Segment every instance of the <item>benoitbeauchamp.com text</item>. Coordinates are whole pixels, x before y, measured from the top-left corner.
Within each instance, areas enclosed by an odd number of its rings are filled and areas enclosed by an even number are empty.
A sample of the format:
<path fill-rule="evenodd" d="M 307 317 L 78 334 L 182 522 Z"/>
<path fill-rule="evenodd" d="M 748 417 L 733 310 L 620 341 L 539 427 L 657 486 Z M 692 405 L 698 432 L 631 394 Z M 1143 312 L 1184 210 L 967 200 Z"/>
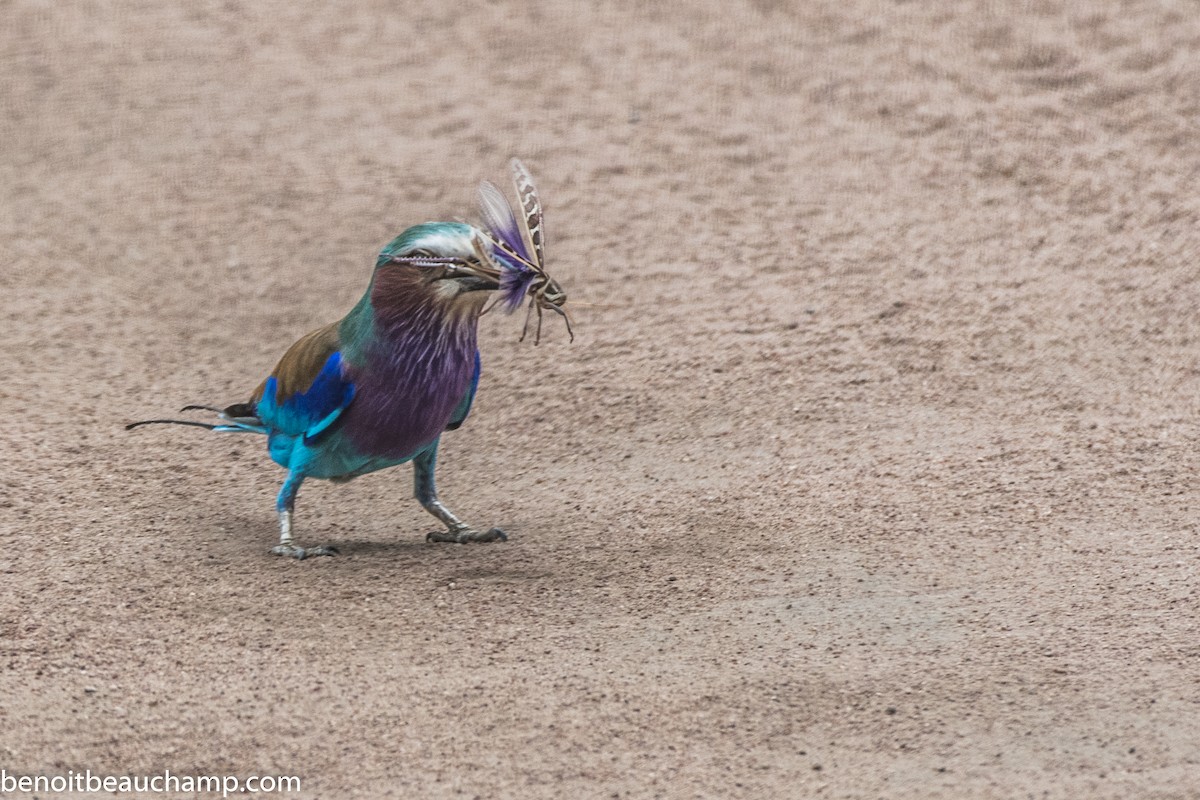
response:
<path fill-rule="evenodd" d="M 236 776 L 194 775 L 177 775 L 167 770 L 157 775 L 97 775 L 88 770 L 77 772 L 70 770 L 64 775 L 11 775 L 0 768 L 0 796 L 15 792 L 63 792 L 72 791 L 78 793 L 218 793 L 223 797 L 239 793 L 262 794 L 300 793 L 301 779 L 296 776 L 252 776 L 242 779 Z"/>

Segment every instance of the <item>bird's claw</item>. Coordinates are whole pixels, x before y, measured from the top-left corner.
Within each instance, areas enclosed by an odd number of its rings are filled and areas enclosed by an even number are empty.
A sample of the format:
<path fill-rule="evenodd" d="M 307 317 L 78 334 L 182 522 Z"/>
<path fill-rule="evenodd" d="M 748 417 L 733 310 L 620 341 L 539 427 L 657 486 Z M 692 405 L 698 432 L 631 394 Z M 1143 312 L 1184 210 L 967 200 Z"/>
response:
<path fill-rule="evenodd" d="M 507 535 L 502 529 L 495 527 L 485 532 L 479 532 L 469 528 L 464 528 L 456 530 L 448 530 L 444 532 L 431 532 L 426 535 L 426 542 L 445 542 L 462 544 L 469 542 L 480 542 L 507 541 Z"/>
<path fill-rule="evenodd" d="M 305 548 L 293 545 L 288 545 L 280 544 L 271 549 L 271 553 L 277 555 L 292 557 L 298 560 L 303 560 L 310 557 L 323 556 L 331 556 L 338 555 L 339 551 L 334 546 L 324 546 Z"/>

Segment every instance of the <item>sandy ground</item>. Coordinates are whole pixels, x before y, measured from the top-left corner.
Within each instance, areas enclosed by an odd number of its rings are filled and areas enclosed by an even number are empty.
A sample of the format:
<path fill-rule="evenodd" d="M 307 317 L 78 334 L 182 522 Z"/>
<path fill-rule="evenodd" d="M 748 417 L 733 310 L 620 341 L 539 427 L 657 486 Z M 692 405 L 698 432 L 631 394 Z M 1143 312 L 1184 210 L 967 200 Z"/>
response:
<path fill-rule="evenodd" d="M 1200 796 L 1200 625 L 1197 621 L 1198 222 L 1200 21 L 1190 3 L 692 2 L 675 4 L 463 3 L 52 3 L 0 1 L 0 313 L 4 342 L 0 581 L 0 768 L 12 773 L 300 775 L 305 798 L 1189 798 Z M 578 302 L 575 344 L 553 323 L 540 347 L 518 343 L 519 317 L 484 318 L 484 382 L 470 423 L 444 440 L 439 481 L 446 503 L 477 524 L 507 527 L 506 545 L 426 545 L 432 520 L 413 502 L 407 466 L 344 485 L 307 484 L 297 507 L 300 536 L 341 547 L 340 558 L 295 562 L 270 556 L 279 473 L 259 440 L 121 425 L 193 402 L 242 400 L 293 338 L 344 313 L 363 291 L 376 250 L 411 222 L 471 215 L 476 181 L 502 178 L 509 155 L 525 159 L 546 197 L 551 269 Z"/>

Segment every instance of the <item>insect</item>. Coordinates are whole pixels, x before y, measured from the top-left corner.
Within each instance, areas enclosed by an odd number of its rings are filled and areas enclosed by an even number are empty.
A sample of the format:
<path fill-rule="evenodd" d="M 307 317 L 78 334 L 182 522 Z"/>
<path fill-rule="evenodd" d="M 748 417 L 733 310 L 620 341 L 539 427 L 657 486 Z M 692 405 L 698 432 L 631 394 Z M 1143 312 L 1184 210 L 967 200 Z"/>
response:
<path fill-rule="evenodd" d="M 567 299 L 565 291 L 546 271 L 542 205 L 531 176 L 522 163 L 515 158 L 510 161 L 510 170 L 522 213 L 518 220 L 504 195 L 494 184 L 484 181 L 479 188 L 479 201 L 487 231 L 481 231 L 483 239 L 476 239 L 476 252 L 481 262 L 500 272 L 501 289 L 496 302 L 514 311 L 526 296 L 531 298 L 521 336 L 521 342 L 526 338 L 532 314 L 536 308 L 538 318 L 534 344 L 539 343 L 544 310 L 552 311 L 563 317 L 571 342 L 574 338 L 570 315 L 564 307 Z"/>

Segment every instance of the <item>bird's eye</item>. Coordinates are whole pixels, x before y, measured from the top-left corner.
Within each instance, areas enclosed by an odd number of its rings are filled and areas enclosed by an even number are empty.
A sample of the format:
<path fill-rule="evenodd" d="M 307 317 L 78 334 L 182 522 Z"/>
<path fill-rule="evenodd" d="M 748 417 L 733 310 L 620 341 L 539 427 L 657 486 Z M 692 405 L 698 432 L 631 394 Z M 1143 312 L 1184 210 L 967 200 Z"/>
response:
<path fill-rule="evenodd" d="M 433 257 L 433 253 L 423 248 L 410 252 L 410 257 L 424 258 L 428 258 Z"/>

